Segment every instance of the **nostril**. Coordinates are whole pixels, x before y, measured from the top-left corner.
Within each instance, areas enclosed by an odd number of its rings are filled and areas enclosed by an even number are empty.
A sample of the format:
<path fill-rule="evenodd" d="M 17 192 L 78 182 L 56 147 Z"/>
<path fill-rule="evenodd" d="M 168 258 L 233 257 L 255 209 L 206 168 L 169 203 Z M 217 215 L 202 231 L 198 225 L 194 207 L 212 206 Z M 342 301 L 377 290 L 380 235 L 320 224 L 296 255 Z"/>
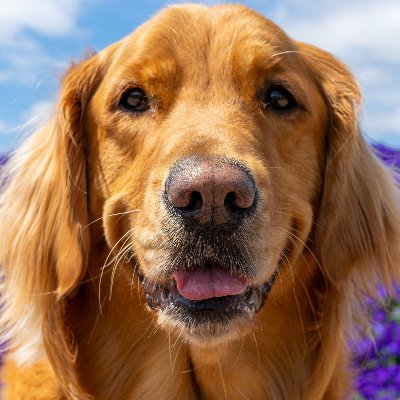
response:
<path fill-rule="evenodd" d="M 190 195 L 189 201 L 187 205 L 183 207 L 175 207 L 178 209 L 183 212 L 193 212 L 201 210 L 201 209 L 203 205 L 203 200 L 201 194 L 197 191 L 193 191 Z"/>
<path fill-rule="evenodd" d="M 232 212 L 236 212 L 242 210 L 242 208 L 238 206 L 236 201 L 237 199 L 237 195 L 233 192 L 229 192 L 225 197 L 224 202 L 224 206 L 228 211 Z"/>
<path fill-rule="evenodd" d="M 225 196 L 224 203 L 224 208 L 231 212 L 235 212 L 244 211 L 248 209 L 253 205 L 254 201 L 254 194 L 252 193 L 247 195 L 245 199 L 241 198 L 242 196 L 238 195 L 238 193 L 231 191 Z"/>

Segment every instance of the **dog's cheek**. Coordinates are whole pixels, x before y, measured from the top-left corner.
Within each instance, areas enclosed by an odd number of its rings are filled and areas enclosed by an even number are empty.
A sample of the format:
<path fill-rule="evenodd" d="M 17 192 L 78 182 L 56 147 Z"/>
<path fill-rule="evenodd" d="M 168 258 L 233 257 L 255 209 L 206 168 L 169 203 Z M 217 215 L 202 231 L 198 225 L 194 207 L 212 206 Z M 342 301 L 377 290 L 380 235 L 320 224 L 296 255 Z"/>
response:
<path fill-rule="evenodd" d="M 155 166 L 149 175 L 148 179 L 144 181 L 143 190 L 143 196 L 141 202 L 140 211 L 134 216 L 132 229 L 134 253 L 141 271 L 150 279 L 156 279 L 161 272 L 163 266 L 161 261 L 167 259 L 167 254 L 163 254 L 163 245 L 171 238 L 165 237 L 166 212 L 163 199 L 165 179 L 166 173 L 163 168 Z"/>
<path fill-rule="evenodd" d="M 105 201 L 102 218 L 103 222 L 104 232 L 108 247 L 114 252 L 117 253 L 123 248 L 127 249 L 132 240 L 131 236 L 130 217 L 132 211 L 128 205 L 126 200 L 122 194 L 118 194 Z"/>
<path fill-rule="evenodd" d="M 264 159 L 262 163 L 257 163 L 253 161 L 251 165 L 252 171 L 256 178 L 257 186 L 260 202 L 259 216 L 252 226 L 253 230 L 258 233 L 252 243 L 253 253 L 259 255 L 259 260 L 257 274 L 257 280 L 262 283 L 269 278 L 278 265 L 287 264 L 293 265 L 303 250 L 312 226 L 313 216 L 313 209 L 310 199 L 312 189 L 305 186 L 314 180 L 302 178 L 295 178 L 291 169 L 287 168 L 271 168 L 267 165 L 279 166 L 279 159 L 274 160 L 274 154 L 270 154 L 268 159 Z M 306 179 L 306 184 L 302 181 Z"/>

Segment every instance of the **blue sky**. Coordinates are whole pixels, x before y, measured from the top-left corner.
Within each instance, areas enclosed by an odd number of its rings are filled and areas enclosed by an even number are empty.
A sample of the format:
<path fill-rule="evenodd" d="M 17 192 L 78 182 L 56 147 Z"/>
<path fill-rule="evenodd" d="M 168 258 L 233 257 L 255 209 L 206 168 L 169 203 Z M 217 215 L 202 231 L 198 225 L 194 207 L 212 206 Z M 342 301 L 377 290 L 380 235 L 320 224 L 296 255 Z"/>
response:
<path fill-rule="evenodd" d="M 14 149 L 34 124 L 51 114 L 51 106 L 56 101 L 59 79 L 71 60 L 81 60 L 90 49 L 99 50 L 128 34 L 162 7 L 172 3 L 171 1 L 155 0 L 108 1 L 101 0 L 0 0 L 0 153 Z M 317 45 L 333 53 L 349 66 L 358 79 L 364 95 L 361 123 L 363 132 L 368 139 L 400 147 L 400 0 L 348 0 L 344 1 L 318 0 L 247 0 L 240 2 L 255 9 L 275 21 L 293 38 Z M 206 1 L 205 4 L 225 3 L 226 1 Z"/>

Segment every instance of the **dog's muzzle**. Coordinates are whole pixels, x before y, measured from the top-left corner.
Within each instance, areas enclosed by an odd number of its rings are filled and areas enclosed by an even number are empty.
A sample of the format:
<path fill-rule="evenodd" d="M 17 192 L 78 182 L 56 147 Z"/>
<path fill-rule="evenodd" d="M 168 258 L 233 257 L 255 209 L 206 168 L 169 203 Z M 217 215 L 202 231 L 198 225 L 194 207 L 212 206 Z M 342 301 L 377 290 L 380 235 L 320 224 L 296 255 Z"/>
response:
<path fill-rule="evenodd" d="M 165 265 L 162 283 L 152 282 L 141 276 L 141 281 L 146 294 L 147 303 L 151 308 L 160 310 L 192 327 L 205 323 L 220 323 L 239 316 L 251 317 L 260 310 L 275 280 L 276 272 L 271 276 L 269 280 L 261 285 L 250 285 L 254 272 L 254 260 L 249 245 L 252 235 L 252 222 L 257 215 L 258 195 L 255 182 L 250 171 L 238 161 L 217 157 L 197 157 L 193 156 L 180 161 L 172 168 L 166 181 L 162 202 L 168 219 L 163 225 L 167 236 L 171 238 L 164 246 L 170 256 Z"/>

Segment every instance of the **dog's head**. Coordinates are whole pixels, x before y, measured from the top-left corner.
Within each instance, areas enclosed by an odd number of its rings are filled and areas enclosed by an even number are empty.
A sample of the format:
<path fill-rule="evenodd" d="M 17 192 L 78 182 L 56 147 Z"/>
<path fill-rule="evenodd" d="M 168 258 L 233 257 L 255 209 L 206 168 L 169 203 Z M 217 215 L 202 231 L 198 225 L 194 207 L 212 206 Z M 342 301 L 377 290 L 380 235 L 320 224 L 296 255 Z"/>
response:
<path fill-rule="evenodd" d="M 383 281 L 396 274 L 392 254 L 398 254 L 398 222 L 393 185 L 358 133 L 359 92 L 351 75 L 344 66 L 324 51 L 292 40 L 269 20 L 241 6 L 206 7 L 194 5 L 170 7 L 125 39 L 70 69 L 63 83 L 58 116 L 51 126 L 34 136 L 19 154 L 20 166 L 6 196 L 19 204 L 17 218 L 4 210 L 7 240 L 2 242 L 2 263 L 16 285 L 8 290 L 10 299 L 14 290 L 34 293 L 55 291 L 55 298 L 35 299 L 35 314 L 68 296 L 74 296 L 83 276 L 103 279 L 103 296 L 109 296 L 109 290 L 130 293 L 139 280 L 139 291 L 164 327 L 177 327 L 188 340 L 203 344 L 239 337 L 251 329 L 270 292 L 276 291 L 276 301 L 283 293 L 293 294 L 294 281 L 303 276 L 322 276 L 326 285 L 346 290 L 357 273 L 359 287 L 366 288 L 374 276 Z M 27 315 L 27 306 L 17 305 L 6 315 L 15 323 L 13 315 Z M 23 251 L 15 254 L 19 242 Z M 21 179 L 29 183 L 21 188 Z"/>
<path fill-rule="evenodd" d="M 290 263 L 302 252 L 313 227 L 322 195 L 328 111 L 323 92 L 297 45 L 272 23 L 242 7 L 205 8 L 199 6 L 170 8 L 122 42 L 89 103 L 86 116 L 88 133 L 90 198 L 91 220 L 102 217 L 108 247 L 115 250 L 113 257 L 132 257 L 132 265 L 124 265 L 123 269 L 129 279 L 133 272 L 140 278 L 149 306 L 157 310 L 163 323 L 182 327 L 187 338 L 198 342 L 237 336 L 249 326 L 264 303 L 282 265 Z"/>

